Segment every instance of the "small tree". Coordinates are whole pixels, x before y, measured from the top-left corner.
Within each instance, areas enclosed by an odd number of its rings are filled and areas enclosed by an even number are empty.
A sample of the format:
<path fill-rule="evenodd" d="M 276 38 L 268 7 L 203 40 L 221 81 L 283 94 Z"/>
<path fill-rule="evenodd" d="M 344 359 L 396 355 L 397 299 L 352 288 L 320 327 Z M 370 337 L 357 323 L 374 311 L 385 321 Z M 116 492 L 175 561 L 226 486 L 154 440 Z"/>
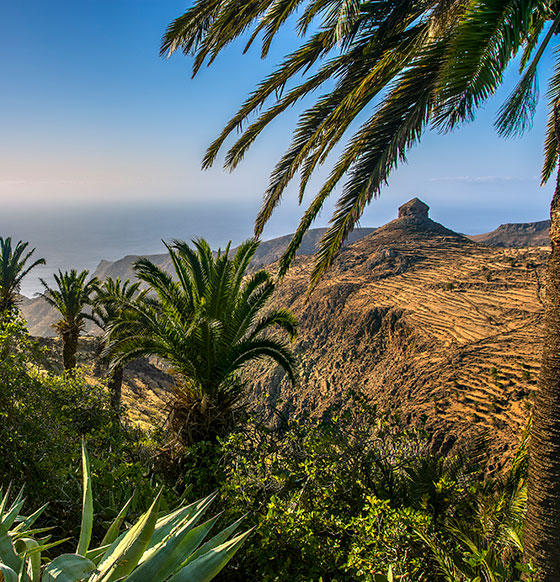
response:
<path fill-rule="evenodd" d="M 38 265 L 45 264 L 45 259 L 42 258 L 35 261 L 30 265 L 26 267 L 26 264 L 36 249 L 33 249 L 26 253 L 25 252 L 29 243 L 20 241 L 16 245 L 13 250 L 11 237 L 4 238 L 0 237 L 0 315 L 16 307 L 17 297 L 20 291 L 21 281 L 29 272 L 32 269 Z"/>
<path fill-rule="evenodd" d="M 270 358 L 280 365 L 294 382 L 295 359 L 286 340 L 295 338 L 297 320 L 286 309 L 265 309 L 276 287 L 268 271 L 260 270 L 245 278 L 246 271 L 259 243 L 247 240 L 231 257 L 228 248 L 214 256 L 206 240 L 197 239 L 193 248 L 183 241 L 175 241 L 167 246 L 177 280 L 144 257 L 135 262 L 136 277 L 149 285 L 149 295 L 133 300 L 125 300 L 119 317 L 108 324 L 108 345 L 106 350 L 114 368 L 140 356 L 153 355 L 160 357 L 168 363 L 176 377 L 175 400 L 170 420 L 172 429 L 183 444 L 191 444 L 226 434 L 235 425 L 234 412 L 244 394 L 248 379 L 242 372 L 246 364 L 259 358 Z"/>
<path fill-rule="evenodd" d="M 132 301 L 137 294 L 140 284 L 137 282 L 132 284 L 129 279 L 122 283 L 119 278 L 115 280 L 108 276 L 104 282 L 96 288 L 96 293 L 93 299 L 93 311 L 92 315 L 96 325 L 106 332 L 110 323 L 119 318 L 122 314 L 123 305 L 128 301 Z M 121 405 L 122 386 L 124 365 L 116 365 L 110 370 L 108 380 L 108 387 L 111 397 L 111 405 L 118 417 Z M 103 343 L 107 339 L 104 336 Z"/>
<path fill-rule="evenodd" d="M 74 268 L 69 272 L 59 272 L 54 277 L 58 289 L 51 289 L 43 279 L 40 280 L 46 291 L 40 295 L 52 306 L 59 311 L 62 317 L 54 326 L 63 341 L 63 362 L 65 370 L 70 370 L 76 367 L 76 355 L 79 336 L 85 327 L 86 320 L 93 320 L 92 315 L 86 312 L 85 308 L 91 304 L 92 295 L 97 286 L 98 280 L 94 278 L 87 282 L 85 281 L 90 271 L 84 270 L 79 273 Z"/>

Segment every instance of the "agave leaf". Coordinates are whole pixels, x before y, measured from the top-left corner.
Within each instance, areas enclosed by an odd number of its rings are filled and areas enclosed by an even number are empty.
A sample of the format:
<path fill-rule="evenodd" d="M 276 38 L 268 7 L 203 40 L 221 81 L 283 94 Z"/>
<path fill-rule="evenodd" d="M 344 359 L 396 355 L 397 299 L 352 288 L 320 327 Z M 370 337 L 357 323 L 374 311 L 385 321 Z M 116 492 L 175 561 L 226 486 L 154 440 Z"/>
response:
<path fill-rule="evenodd" d="M 188 557 L 181 565 L 183 567 L 201 555 L 211 550 L 224 543 L 238 528 L 245 516 L 243 516 L 221 531 L 204 544 Z"/>
<path fill-rule="evenodd" d="M 22 537 L 36 537 L 41 534 L 54 530 L 54 526 L 49 527 L 30 529 L 25 530 L 16 532 L 14 529 L 10 530 L 10 535 L 13 541 Z M 50 535 L 42 539 L 43 543 L 52 537 Z"/>
<path fill-rule="evenodd" d="M 134 498 L 134 493 L 130 498 L 125 504 L 116 517 L 107 531 L 100 545 L 103 546 L 112 544 L 118 537 L 120 528 L 127 514 L 129 508 Z"/>
<path fill-rule="evenodd" d="M 10 483 L 7 489 L 5 495 L 3 489 L 4 488 L 0 489 L 0 520 L 2 517 L 3 513 L 4 513 L 8 498 L 11 488 L 11 483 Z"/>
<path fill-rule="evenodd" d="M 149 551 L 154 548 L 164 540 L 173 530 L 181 528 L 188 520 L 194 520 L 190 526 L 194 525 L 198 520 L 210 504 L 216 498 L 217 492 L 212 494 L 185 507 L 180 508 L 171 514 L 164 516 L 158 520 L 154 533 L 147 549 Z M 141 563 L 150 557 L 150 553 L 148 551 L 140 562 Z"/>
<path fill-rule="evenodd" d="M 97 570 L 93 562 L 82 556 L 77 554 L 63 554 L 52 561 L 45 569 L 43 575 L 42 582 L 77 582 L 83 580 Z"/>
<path fill-rule="evenodd" d="M 7 530 L 1 523 L 0 525 L 0 562 L 8 566 L 16 572 L 19 571 L 22 561 L 17 554 L 13 546 L 12 541 L 8 535 Z"/>
<path fill-rule="evenodd" d="M 172 532 L 149 558 L 142 564 L 127 578 L 127 582 L 141 582 L 149 580 L 164 580 L 180 568 L 186 556 L 190 555 L 202 542 L 219 517 L 218 515 L 193 529 L 191 520 L 183 526 L 181 530 Z"/>
<path fill-rule="evenodd" d="M 106 551 L 110 548 L 111 544 L 106 544 L 106 545 L 91 549 L 86 553 L 86 558 L 91 560 L 95 563 L 98 564 L 100 560 Z"/>
<path fill-rule="evenodd" d="M 26 571 L 26 559 L 22 560 L 20 568 L 18 574 L 18 582 L 29 582 L 30 579 Z"/>
<path fill-rule="evenodd" d="M 103 563 L 107 558 L 108 560 L 110 556 L 114 551 L 128 532 L 129 531 L 123 531 L 112 544 L 111 543 L 104 553 L 102 553 L 100 557 L 98 556 L 94 559 L 87 555 L 85 556 L 91 559 L 96 562 L 95 563 L 99 565 Z M 101 548 L 96 548 L 91 550 L 96 556 L 96 550 Z"/>
<path fill-rule="evenodd" d="M 8 566 L 0 562 L 0 572 L 3 576 L 5 582 L 18 582 L 18 576 L 14 570 Z"/>
<path fill-rule="evenodd" d="M 32 548 L 27 551 L 27 555 L 29 556 L 38 552 L 43 552 L 47 550 L 62 544 L 71 539 L 70 537 L 48 543 L 44 543 Z"/>
<path fill-rule="evenodd" d="M 2 518 L 2 523 L 8 530 L 12 526 L 16 519 L 24 503 L 24 499 L 20 499 L 20 500 L 14 503 L 7 514 Z"/>
<path fill-rule="evenodd" d="M 169 579 L 169 582 L 208 582 L 220 572 L 221 570 L 233 556 L 248 535 L 252 532 L 252 528 L 219 546 L 209 551 L 190 562 Z"/>
<path fill-rule="evenodd" d="M 11 530 L 12 533 L 21 531 L 25 531 L 29 529 L 48 506 L 48 502 L 40 508 L 31 515 L 23 519 L 16 527 Z M 50 527 L 46 529 L 51 529 Z"/>
<path fill-rule="evenodd" d="M 161 495 L 161 490 L 149 509 L 125 535 L 111 552 L 107 554 L 99 565 L 100 572 L 93 580 L 101 580 L 104 582 L 112 582 L 129 574 L 135 568 L 146 549 L 154 532 Z"/>
<path fill-rule="evenodd" d="M 83 556 L 87 553 L 91 538 L 93 523 L 93 501 L 89 457 L 85 445 L 85 440 L 82 438 L 82 456 L 83 478 L 83 500 L 82 517 L 79 540 L 76 553 Z"/>
<path fill-rule="evenodd" d="M 14 501 L 13 502 L 11 507 L 10 510 L 16 505 L 23 501 L 24 498 L 23 497 L 24 487 L 22 486 L 18 492 L 18 493 Z"/>
<path fill-rule="evenodd" d="M 20 538 L 15 543 L 15 549 L 21 554 L 23 554 L 23 560 L 29 558 L 30 574 L 32 582 L 40 582 L 41 574 L 41 552 L 35 548 L 39 548 L 40 544 L 35 539 L 27 537 L 29 538 Z M 33 552 L 29 552 L 29 550 L 34 550 Z"/>

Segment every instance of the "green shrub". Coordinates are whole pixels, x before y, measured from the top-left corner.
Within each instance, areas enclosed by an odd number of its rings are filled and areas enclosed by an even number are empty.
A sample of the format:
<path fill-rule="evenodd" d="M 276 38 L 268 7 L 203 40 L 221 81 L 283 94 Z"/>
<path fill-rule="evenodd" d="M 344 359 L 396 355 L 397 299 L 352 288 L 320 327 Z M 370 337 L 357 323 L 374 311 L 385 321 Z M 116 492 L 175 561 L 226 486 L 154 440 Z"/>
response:
<path fill-rule="evenodd" d="M 159 486 L 155 477 L 149 477 L 149 458 L 151 454 L 149 439 L 141 431 L 120 425 L 111 409 L 107 392 L 103 386 L 89 384 L 82 369 L 55 375 L 45 369 L 46 354 L 29 335 L 24 322 L 15 315 L 0 322 L 0 485 L 5 487 L 10 483 L 17 487 L 25 486 L 27 502 L 38 506 L 50 501 L 45 517 L 50 523 L 55 523 L 67 534 L 79 529 L 80 511 L 79 499 L 80 479 L 76 470 L 80 456 L 80 440 L 85 436 L 90 444 L 93 471 L 99 485 L 95 501 L 100 521 L 109 519 L 129 496 L 130 490 L 137 490 L 131 511 L 143 506 L 152 498 Z M 174 495 L 166 494 L 170 501 Z"/>
<path fill-rule="evenodd" d="M 255 421 L 224 443 L 224 482 L 221 488 L 228 500 L 228 515 L 231 520 L 246 512 L 255 530 L 243 553 L 229 564 L 221 579 L 231 582 L 250 580 L 269 582 L 375 582 L 385 580 L 442 582 L 446 580 L 433 544 L 442 554 L 460 562 L 470 548 L 455 534 L 458 523 L 474 532 L 483 532 L 490 545 L 493 531 L 519 531 L 524 508 L 523 483 L 526 468 L 521 458 L 507 482 L 484 478 L 485 456 L 483 441 L 474 444 L 470 454 L 437 455 L 430 453 L 428 436 L 423 430 L 405 426 L 398 414 L 381 414 L 355 394 L 352 411 L 343 414 L 327 413 L 322 420 L 294 419 L 274 430 Z M 502 580 L 517 581 L 515 563 L 521 561 L 521 550 L 504 537 L 494 570 L 504 569 L 511 577 Z M 494 525 L 495 530 L 480 521 L 484 518 Z M 505 508 L 518 509 L 515 514 Z"/>
<path fill-rule="evenodd" d="M 56 546 L 38 537 L 43 531 L 31 529 L 42 509 L 29 517 L 18 517 L 24 502 L 20 494 L 9 509 L 7 503 L 8 493 L 0 496 L 0 574 L 6 582 L 46 582 L 87 580 L 91 582 L 164 582 L 202 582 L 212 580 L 235 553 L 250 531 L 245 532 L 230 539 L 239 525 L 239 520 L 203 543 L 218 518 L 214 517 L 201 524 L 198 523 L 215 496 L 208 497 L 164 515 L 160 515 L 161 492 L 146 511 L 129 530 L 120 531 L 128 510 L 129 502 L 120 511 L 104 536 L 99 548 L 90 548 L 93 525 L 93 500 L 89 459 L 84 445 L 82 445 L 83 495 L 81 527 L 76 552 L 63 554 L 42 564 L 41 553 Z"/>
<path fill-rule="evenodd" d="M 252 579 L 266 582 L 279 581 L 302 582 L 372 580 L 374 574 L 386 573 L 391 564 L 398 575 L 410 568 L 415 571 L 425 564 L 425 545 L 413 532 L 413 527 L 428 527 L 433 521 L 433 513 L 416 500 L 406 469 L 414 467 L 417 460 L 428 456 L 426 437 L 422 430 L 404 429 L 398 415 L 382 415 L 356 395 L 353 411 L 342 414 L 328 413 L 321 421 L 291 420 L 283 429 L 271 430 L 254 423 L 243 432 L 231 436 L 225 446 L 226 479 L 222 489 L 235 511 L 230 513 L 231 519 L 247 511 L 256 529 L 242 557 L 228 565 L 226 580 L 231 581 Z"/>

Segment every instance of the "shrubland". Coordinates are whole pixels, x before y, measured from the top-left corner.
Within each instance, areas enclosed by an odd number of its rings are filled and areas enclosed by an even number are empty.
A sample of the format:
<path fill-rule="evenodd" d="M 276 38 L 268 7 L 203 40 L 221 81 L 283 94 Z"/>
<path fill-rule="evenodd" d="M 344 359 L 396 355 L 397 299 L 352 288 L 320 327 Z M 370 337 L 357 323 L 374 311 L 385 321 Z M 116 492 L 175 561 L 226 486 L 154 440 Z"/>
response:
<path fill-rule="evenodd" d="M 525 483 L 527 468 L 527 433 L 523 438 L 512 464 L 497 475 L 487 475 L 484 439 L 480 439 L 470 450 L 443 457 L 430 453 L 429 436 L 422 428 L 407 427 L 397 413 L 383 413 L 355 393 L 353 410 L 339 415 L 333 410 L 319 422 L 309 419 L 289 420 L 273 429 L 253 421 L 224 443 L 224 479 L 221 490 L 228 501 L 228 513 L 233 518 L 246 512 L 257 530 L 229 568 L 225 580 L 246 580 L 315 582 L 360 580 L 371 581 L 393 579 L 402 581 L 445 580 L 456 582 L 482 580 L 516 581 L 522 578 L 522 521 L 525 505 Z"/>
<path fill-rule="evenodd" d="M 153 445 L 145 434 L 125 423 L 121 424 L 111 408 L 107 392 L 101 384 L 93 385 L 86 380 L 85 370 L 79 368 L 59 374 L 45 370 L 46 352 L 29 335 L 24 322 L 15 311 L 0 322 L 0 486 L 24 487 L 28 505 L 35 508 L 49 502 L 44 518 L 52 519 L 63 532 L 70 533 L 79 526 L 81 505 L 81 480 L 79 473 L 80 444 L 83 437 L 87 440 L 91 455 L 92 469 L 97 482 L 96 511 L 99 521 L 108 520 L 130 495 L 131 491 L 136 491 L 132 510 L 143 509 L 158 487 L 157 478 L 149 475 L 149 459 Z"/>

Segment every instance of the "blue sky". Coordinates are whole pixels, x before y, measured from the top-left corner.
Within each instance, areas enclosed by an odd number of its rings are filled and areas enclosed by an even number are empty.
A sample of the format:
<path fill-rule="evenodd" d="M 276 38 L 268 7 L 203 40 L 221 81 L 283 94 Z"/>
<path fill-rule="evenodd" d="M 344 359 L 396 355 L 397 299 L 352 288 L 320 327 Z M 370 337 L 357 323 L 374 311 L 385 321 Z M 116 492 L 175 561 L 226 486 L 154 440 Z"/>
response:
<path fill-rule="evenodd" d="M 277 64 L 295 40 L 288 30 L 275 45 L 268 61 L 260 61 L 257 50 L 243 57 L 241 44 L 233 45 L 210 67 L 191 80 L 189 60 L 180 54 L 168 60 L 159 58 L 159 42 L 168 23 L 189 5 L 175 0 L 97 0 L 93 2 L 30 0 L 4 3 L 0 29 L 0 64 L 2 75 L 0 98 L 0 233 L 20 238 L 36 235 L 35 246 L 70 248 L 82 239 L 110 236 L 111 244 L 126 251 L 154 252 L 162 237 L 208 236 L 218 243 L 229 238 L 240 240 L 251 234 L 251 225 L 273 164 L 287 146 L 297 110 L 270 127 L 237 170 L 231 174 L 218 167 L 204 173 L 199 169 L 203 152 L 258 80 Z M 496 109 L 511 88 L 511 82 L 477 117 L 477 121 L 448 135 L 427 134 L 409 156 L 409 163 L 396 171 L 381 198 L 369 207 L 360 223 L 365 226 L 379 225 L 393 218 L 399 205 L 416 195 L 432 206 L 432 217 L 455 229 L 471 233 L 488 231 L 503 223 L 546 219 L 553 186 L 539 187 L 546 100 L 541 99 L 533 130 L 523 138 L 507 141 L 496 136 L 492 124 Z M 265 233 L 266 238 L 293 231 L 300 215 L 291 190 Z M 110 214 L 128 213 L 128 219 L 100 229 L 91 224 Z M 126 254 L 118 248 L 108 257 L 106 245 L 99 245 L 100 258 L 113 258 Z M 319 226 L 328 222 L 330 205 L 322 214 Z M 148 225 L 150 215 L 158 218 Z"/>

